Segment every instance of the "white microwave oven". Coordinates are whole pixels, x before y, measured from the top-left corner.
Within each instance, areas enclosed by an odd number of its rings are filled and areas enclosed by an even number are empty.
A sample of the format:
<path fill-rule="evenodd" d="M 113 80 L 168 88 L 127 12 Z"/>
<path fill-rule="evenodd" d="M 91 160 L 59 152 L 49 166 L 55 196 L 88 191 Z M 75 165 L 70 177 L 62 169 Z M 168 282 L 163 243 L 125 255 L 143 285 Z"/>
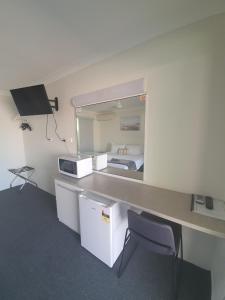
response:
<path fill-rule="evenodd" d="M 77 178 L 80 178 L 90 174 L 93 172 L 92 167 L 92 158 L 85 155 L 79 155 L 75 156 L 62 156 L 58 157 L 58 171 L 62 174 Z"/>

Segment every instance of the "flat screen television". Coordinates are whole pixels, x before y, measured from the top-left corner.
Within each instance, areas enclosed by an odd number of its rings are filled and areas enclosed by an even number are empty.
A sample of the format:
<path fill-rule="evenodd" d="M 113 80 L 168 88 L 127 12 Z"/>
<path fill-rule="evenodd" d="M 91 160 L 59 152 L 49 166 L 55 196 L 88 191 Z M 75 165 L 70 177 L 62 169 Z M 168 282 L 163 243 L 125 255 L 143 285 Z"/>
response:
<path fill-rule="evenodd" d="M 53 114 L 52 109 L 50 104 L 48 98 L 45 88 L 43 84 L 39 85 L 38 85 L 21 88 L 15 89 L 10 90 L 11 94 L 16 105 L 18 111 L 21 116 L 37 115 L 48 114 Z"/>

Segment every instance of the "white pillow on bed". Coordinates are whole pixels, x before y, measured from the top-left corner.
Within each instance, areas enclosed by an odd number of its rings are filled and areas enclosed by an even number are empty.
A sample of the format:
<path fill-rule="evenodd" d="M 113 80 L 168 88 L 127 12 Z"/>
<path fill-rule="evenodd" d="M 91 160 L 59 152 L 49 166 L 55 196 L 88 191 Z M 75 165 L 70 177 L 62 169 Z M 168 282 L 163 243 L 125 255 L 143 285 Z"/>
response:
<path fill-rule="evenodd" d="M 118 153 L 118 149 L 125 148 L 125 145 L 123 144 L 112 144 L 111 151 L 111 153 Z"/>
<path fill-rule="evenodd" d="M 128 150 L 128 155 L 139 155 L 143 153 L 143 146 L 139 145 L 135 145 L 136 144 L 132 145 L 126 145 L 126 147 Z"/>

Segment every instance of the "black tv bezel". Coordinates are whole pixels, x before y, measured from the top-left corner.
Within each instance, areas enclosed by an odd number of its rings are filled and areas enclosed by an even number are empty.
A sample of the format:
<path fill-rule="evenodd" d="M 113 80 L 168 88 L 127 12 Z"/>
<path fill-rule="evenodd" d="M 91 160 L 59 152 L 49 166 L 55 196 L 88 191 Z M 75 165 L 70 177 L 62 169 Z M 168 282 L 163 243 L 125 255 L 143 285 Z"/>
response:
<path fill-rule="evenodd" d="M 52 106 L 51 105 L 48 98 L 46 90 L 44 84 L 38 84 L 40 85 L 36 85 L 19 88 L 10 90 L 12 97 L 17 108 L 18 112 L 20 115 L 21 116 L 29 116 L 40 115 L 53 114 Z M 44 96 L 45 105 L 45 109 L 43 112 L 37 111 L 39 112 L 32 111 L 29 113 L 23 113 L 21 109 L 21 103 L 20 105 L 16 94 L 17 92 L 22 93 L 22 91 L 24 91 L 28 89 L 37 88 L 39 87 Z"/>

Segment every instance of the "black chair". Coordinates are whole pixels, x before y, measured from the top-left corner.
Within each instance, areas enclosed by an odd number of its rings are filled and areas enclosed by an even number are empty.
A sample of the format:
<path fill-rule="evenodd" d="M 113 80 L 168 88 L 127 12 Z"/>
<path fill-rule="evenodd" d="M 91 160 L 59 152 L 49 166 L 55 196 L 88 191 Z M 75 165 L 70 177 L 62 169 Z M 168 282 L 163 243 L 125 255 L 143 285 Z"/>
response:
<path fill-rule="evenodd" d="M 136 248 L 136 246 L 127 260 L 125 266 L 122 271 L 122 267 L 124 258 L 124 252 L 127 244 L 130 239 L 134 240 L 136 245 L 140 244 L 150 251 L 163 255 L 171 256 L 172 265 L 173 295 L 173 299 L 177 299 L 177 290 L 178 260 L 179 248 L 181 251 L 181 263 L 183 260 L 183 250 L 182 233 L 182 229 L 181 225 L 175 223 L 150 214 L 145 212 L 138 214 L 132 210 L 128 210 L 128 227 L 126 231 L 123 249 L 122 252 L 121 259 L 118 271 L 118 277 L 120 277 Z"/>

